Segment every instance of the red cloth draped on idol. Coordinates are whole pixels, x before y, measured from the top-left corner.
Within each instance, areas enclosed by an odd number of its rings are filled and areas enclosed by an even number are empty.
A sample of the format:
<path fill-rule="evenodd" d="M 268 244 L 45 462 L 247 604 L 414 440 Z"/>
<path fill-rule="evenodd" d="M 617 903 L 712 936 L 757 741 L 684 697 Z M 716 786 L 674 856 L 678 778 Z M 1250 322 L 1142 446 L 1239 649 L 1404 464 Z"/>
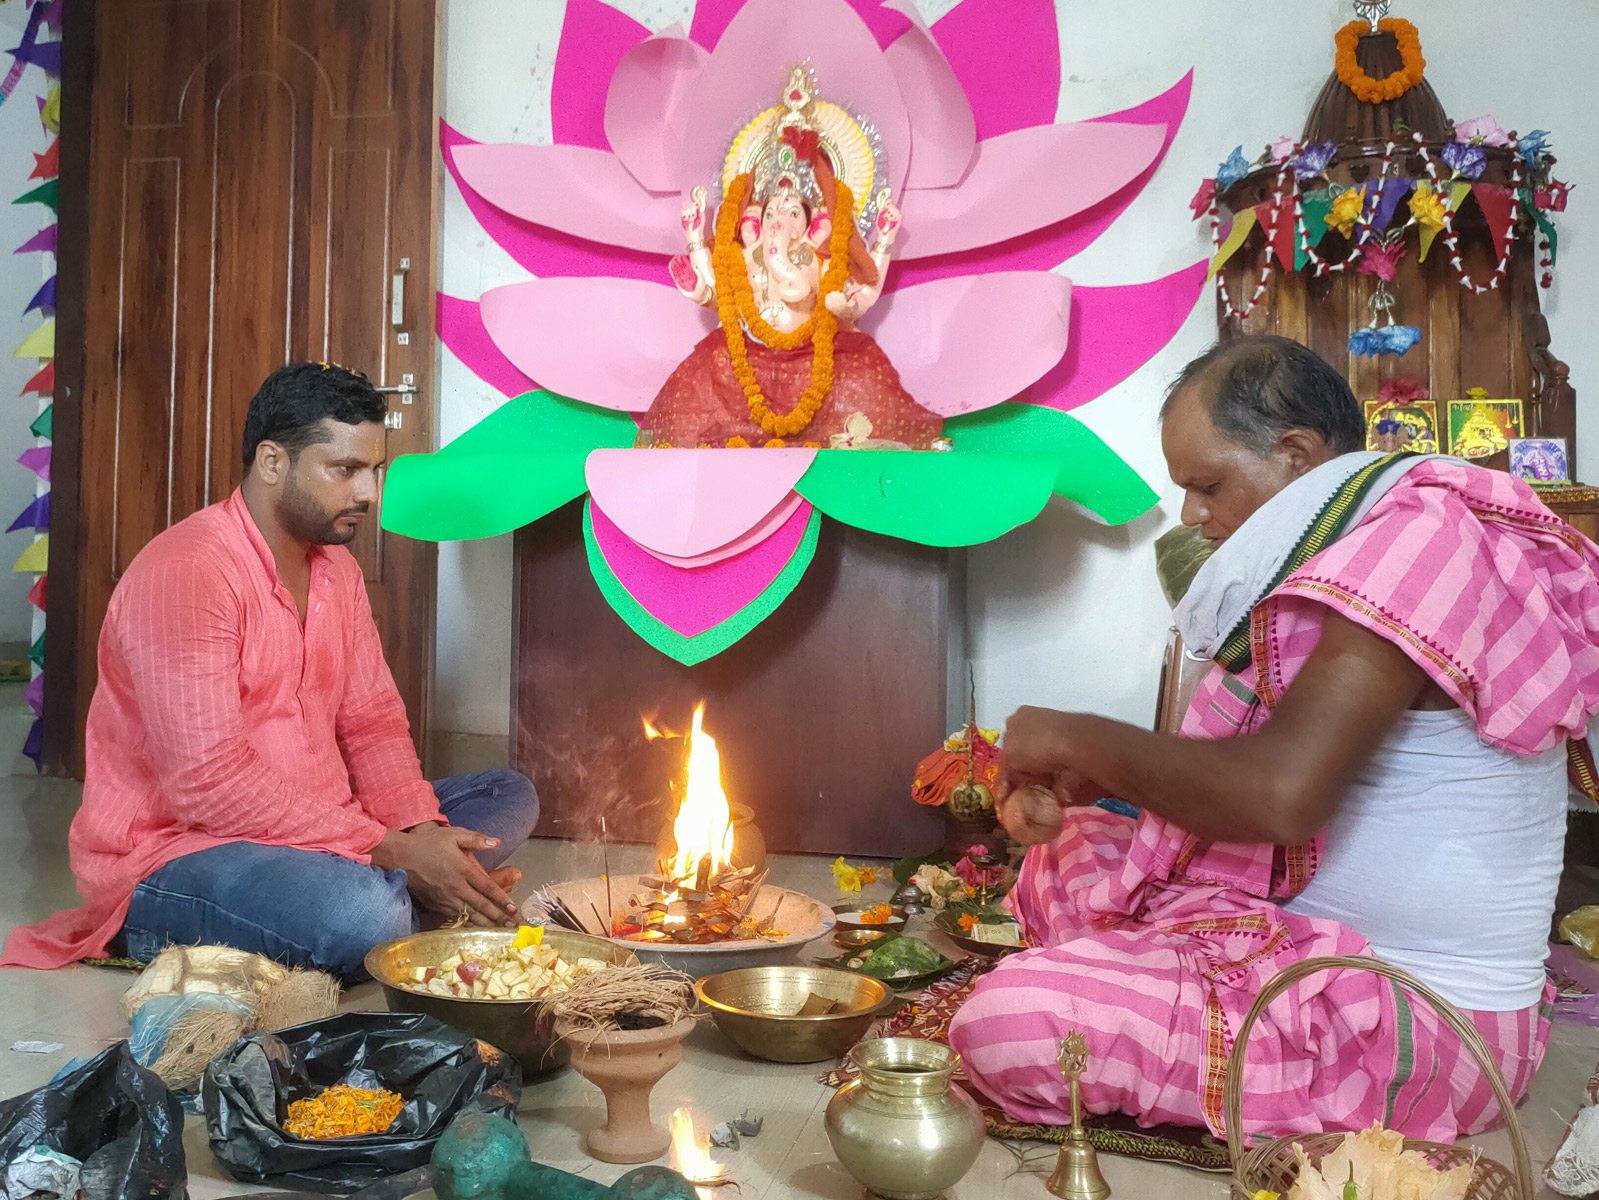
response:
<path fill-rule="evenodd" d="M 879 345 L 855 324 L 880 296 L 901 217 L 886 188 L 873 194 L 873 184 L 882 174 L 868 128 L 838 105 L 817 98 L 811 72 L 795 66 L 778 105 L 759 113 L 734 139 L 720 178 L 722 200 L 713 221 L 708 214 L 706 189 L 695 186 L 682 218 L 688 254 L 671 260 L 672 280 L 686 296 L 717 311 L 721 328 L 704 337 L 668 380 L 641 421 L 637 445 L 654 447 L 783 446 L 895 449 L 937 449 L 943 417 L 915 403 Z M 862 230 L 876 233 L 868 253 Z"/>

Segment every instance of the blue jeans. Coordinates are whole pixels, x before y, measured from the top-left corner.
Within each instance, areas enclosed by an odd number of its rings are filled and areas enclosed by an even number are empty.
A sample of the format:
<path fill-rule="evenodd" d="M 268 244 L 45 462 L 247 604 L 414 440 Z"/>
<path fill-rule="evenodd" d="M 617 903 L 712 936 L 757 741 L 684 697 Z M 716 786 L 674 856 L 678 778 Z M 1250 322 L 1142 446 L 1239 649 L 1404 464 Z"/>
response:
<path fill-rule="evenodd" d="M 148 962 L 169 945 L 220 944 L 259 954 L 285 964 L 328 971 L 351 983 L 368 979 L 362 960 L 373 946 L 419 929 L 404 871 L 387 871 L 330 854 L 245 842 L 232 842 L 180 857 L 157 870 L 136 887 L 122 933 L 122 953 Z M 486 869 L 493 870 L 528 838 L 538 819 L 538 799 L 530 780 L 508 769 L 449 777 L 432 784 L 449 824 L 500 839 L 497 849 L 476 854 Z"/>

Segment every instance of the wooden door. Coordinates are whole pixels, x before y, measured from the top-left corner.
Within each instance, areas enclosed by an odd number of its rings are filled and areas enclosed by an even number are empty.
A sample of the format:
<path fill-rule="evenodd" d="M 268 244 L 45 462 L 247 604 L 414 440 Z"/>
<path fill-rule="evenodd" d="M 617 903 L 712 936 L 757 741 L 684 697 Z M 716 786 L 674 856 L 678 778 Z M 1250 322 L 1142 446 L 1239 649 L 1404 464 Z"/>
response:
<path fill-rule="evenodd" d="M 391 392 L 387 456 L 430 449 L 434 281 L 436 0 L 84 0 L 67 8 L 65 80 L 88 89 L 62 142 L 77 134 L 88 153 L 73 163 L 87 205 L 62 214 L 63 289 L 81 272 L 81 310 L 64 311 L 58 425 L 57 534 L 52 546 L 46 745 L 52 768 L 81 773 L 83 724 L 96 679 L 95 646 L 111 590 L 135 553 L 169 524 L 228 496 L 242 478 L 241 439 L 246 406 L 263 377 L 287 360 L 330 360 L 364 372 Z M 434 546 L 382 534 L 373 518 L 352 546 L 365 571 L 375 617 L 419 744 L 424 726 L 436 560 Z"/>

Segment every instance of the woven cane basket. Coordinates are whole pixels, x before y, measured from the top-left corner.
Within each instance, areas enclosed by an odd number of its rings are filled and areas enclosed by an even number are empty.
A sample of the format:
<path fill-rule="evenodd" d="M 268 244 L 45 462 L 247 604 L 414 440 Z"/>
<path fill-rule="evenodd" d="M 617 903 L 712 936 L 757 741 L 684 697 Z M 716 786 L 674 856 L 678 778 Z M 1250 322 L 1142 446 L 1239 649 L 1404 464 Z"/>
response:
<path fill-rule="evenodd" d="M 1246 1151 L 1241 1111 L 1245 1053 L 1249 1034 L 1262 1011 L 1287 988 L 1323 970 L 1361 970 L 1387 977 L 1428 1002 L 1457 1034 L 1487 1076 L 1507 1125 L 1515 1162 L 1514 1172 L 1494 1160 L 1478 1156 L 1466 1200 L 1534 1200 L 1533 1172 L 1522 1128 L 1504 1080 L 1483 1038 L 1455 1007 L 1404 971 L 1379 960 L 1352 956 L 1332 956 L 1304 960 L 1281 971 L 1256 997 L 1238 1031 L 1228 1063 L 1224 1096 L 1226 1129 L 1234 1173 L 1230 1200 L 1250 1200 L 1255 1192 L 1263 1189 L 1286 1196 L 1299 1173 L 1293 1147 L 1301 1144 L 1310 1161 L 1318 1162 L 1343 1142 L 1343 1132 L 1282 1137 Z M 1445 1169 L 1472 1162 L 1475 1154 L 1472 1148 L 1407 1138 L 1404 1148 L 1421 1152 L 1434 1166 Z"/>

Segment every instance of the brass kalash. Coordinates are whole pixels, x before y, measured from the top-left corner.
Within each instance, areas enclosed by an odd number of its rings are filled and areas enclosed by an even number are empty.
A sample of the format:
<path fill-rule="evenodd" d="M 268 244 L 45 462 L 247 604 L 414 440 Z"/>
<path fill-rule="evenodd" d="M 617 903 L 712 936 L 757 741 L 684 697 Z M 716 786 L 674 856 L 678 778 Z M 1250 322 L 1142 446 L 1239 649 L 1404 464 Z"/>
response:
<path fill-rule="evenodd" d="M 1055 1171 L 1045 1186 L 1051 1194 L 1064 1200 L 1108 1200 L 1112 1193 L 1099 1168 L 1096 1150 L 1088 1140 L 1081 1118 L 1080 1079 L 1087 1062 L 1087 1045 L 1081 1034 L 1073 1029 L 1062 1044 L 1058 1060 L 1064 1080 L 1069 1082 L 1072 1120 L 1069 1132 L 1060 1149 Z"/>

